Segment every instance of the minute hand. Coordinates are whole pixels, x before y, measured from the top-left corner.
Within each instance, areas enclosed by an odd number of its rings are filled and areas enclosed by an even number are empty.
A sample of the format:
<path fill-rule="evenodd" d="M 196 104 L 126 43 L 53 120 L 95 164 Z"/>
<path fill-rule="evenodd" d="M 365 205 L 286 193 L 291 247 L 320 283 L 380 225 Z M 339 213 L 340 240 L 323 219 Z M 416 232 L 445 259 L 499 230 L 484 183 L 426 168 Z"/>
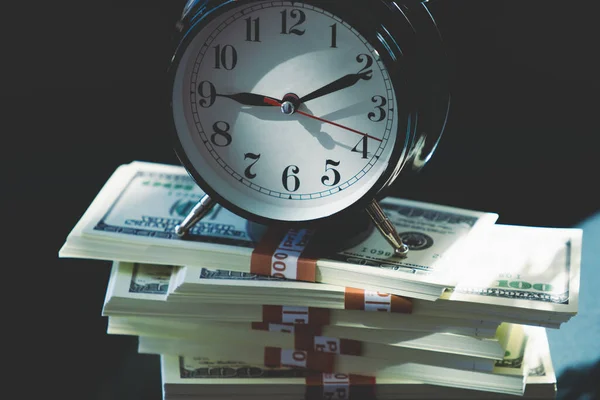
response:
<path fill-rule="evenodd" d="M 299 103 L 304 103 L 311 100 L 343 89 L 354 85 L 360 80 L 367 80 L 371 79 L 371 75 L 372 71 L 369 70 L 364 72 L 346 75 L 314 91 L 310 93 L 299 99 Z"/>

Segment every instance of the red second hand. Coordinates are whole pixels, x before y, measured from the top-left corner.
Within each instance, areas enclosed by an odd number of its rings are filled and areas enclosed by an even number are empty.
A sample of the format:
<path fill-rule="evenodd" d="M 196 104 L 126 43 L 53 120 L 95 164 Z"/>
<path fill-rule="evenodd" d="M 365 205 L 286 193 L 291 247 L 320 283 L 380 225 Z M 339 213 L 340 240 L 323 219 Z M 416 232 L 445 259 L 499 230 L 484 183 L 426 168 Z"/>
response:
<path fill-rule="evenodd" d="M 331 121 L 315 116 L 299 110 L 296 110 L 296 113 L 300 114 L 313 119 L 326 123 L 342 128 L 347 130 L 367 137 L 380 142 L 383 140 L 370 135 Z M 281 103 L 275 100 L 265 97 L 263 101 L 267 104 L 275 106 L 281 106 Z"/>

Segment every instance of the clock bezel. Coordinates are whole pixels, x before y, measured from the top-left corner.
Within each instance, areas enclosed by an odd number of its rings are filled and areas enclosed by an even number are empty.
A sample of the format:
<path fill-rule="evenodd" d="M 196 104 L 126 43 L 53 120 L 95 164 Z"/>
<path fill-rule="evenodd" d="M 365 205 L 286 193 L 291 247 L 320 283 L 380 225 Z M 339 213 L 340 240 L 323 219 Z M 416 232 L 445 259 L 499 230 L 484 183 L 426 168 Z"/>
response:
<path fill-rule="evenodd" d="M 427 28 L 429 37 L 440 41 L 431 45 L 434 52 L 439 52 L 441 39 L 433 18 L 425 6 L 416 1 L 410 1 L 411 6 L 402 5 L 402 9 L 386 0 L 364 1 L 365 9 L 355 7 L 349 8 L 343 0 L 307 0 L 301 1 L 332 13 L 345 21 L 355 29 L 378 51 L 387 70 L 396 95 L 398 126 L 395 143 L 386 169 L 368 191 L 350 206 L 327 216 L 311 220 L 297 221 L 280 220 L 254 214 L 237 206 L 223 197 L 207 183 L 193 166 L 179 139 L 175 125 L 173 107 L 173 89 L 178 66 L 189 45 L 199 31 L 214 17 L 235 7 L 265 0 L 208 0 L 186 7 L 185 18 L 177 24 L 181 33 L 169 67 L 167 84 L 170 116 L 170 131 L 174 141 L 174 149 L 177 157 L 188 173 L 204 192 L 222 206 L 241 217 L 261 224 L 272 225 L 278 224 L 312 226 L 332 221 L 339 218 L 344 219 L 364 210 L 367 205 L 374 199 L 378 200 L 384 197 L 392 184 L 409 161 L 415 157 L 415 147 L 419 142 L 416 137 L 419 104 L 417 100 L 423 67 L 420 61 L 423 57 L 418 55 L 417 47 L 424 45 L 418 41 L 418 35 L 425 36 L 423 31 Z M 440 130 L 434 149 L 442 133 Z M 397 92 L 402 88 L 401 95 Z"/>

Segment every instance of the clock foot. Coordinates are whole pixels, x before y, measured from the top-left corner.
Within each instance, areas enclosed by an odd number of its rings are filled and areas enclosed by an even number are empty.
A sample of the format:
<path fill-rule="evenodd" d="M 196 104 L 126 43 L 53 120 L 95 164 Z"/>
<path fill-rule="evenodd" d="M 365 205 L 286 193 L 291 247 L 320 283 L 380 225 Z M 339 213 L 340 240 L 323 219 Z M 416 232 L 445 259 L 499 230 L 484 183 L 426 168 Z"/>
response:
<path fill-rule="evenodd" d="M 185 236 L 194 225 L 199 221 L 216 205 L 216 201 L 209 197 L 208 195 L 204 195 L 196 204 L 180 224 L 175 227 L 175 233 L 180 237 Z"/>
<path fill-rule="evenodd" d="M 396 229 L 384 212 L 379 203 L 374 199 L 366 208 L 367 213 L 371 218 L 374 224 L 380 232 L 394 249 L 395 256 L 406 257 L 409 250 L 408 246 L 404 244 Z"/>

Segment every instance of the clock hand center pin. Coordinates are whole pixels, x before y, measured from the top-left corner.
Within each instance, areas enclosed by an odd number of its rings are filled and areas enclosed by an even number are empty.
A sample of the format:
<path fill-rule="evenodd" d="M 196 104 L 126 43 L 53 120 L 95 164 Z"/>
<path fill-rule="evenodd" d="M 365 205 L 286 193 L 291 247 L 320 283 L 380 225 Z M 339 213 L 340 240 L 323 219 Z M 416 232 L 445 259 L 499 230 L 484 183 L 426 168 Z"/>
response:
<path fill-rule="evenodd" d="M 289 94 L 284 95 L 282 99 L 281 106 L 281 110 L 283 114 L 290 115 L 294 113 L 299 109 L 300 103 L 299 98 L 296 94 L 292 93 L 287 93 Z"/>

